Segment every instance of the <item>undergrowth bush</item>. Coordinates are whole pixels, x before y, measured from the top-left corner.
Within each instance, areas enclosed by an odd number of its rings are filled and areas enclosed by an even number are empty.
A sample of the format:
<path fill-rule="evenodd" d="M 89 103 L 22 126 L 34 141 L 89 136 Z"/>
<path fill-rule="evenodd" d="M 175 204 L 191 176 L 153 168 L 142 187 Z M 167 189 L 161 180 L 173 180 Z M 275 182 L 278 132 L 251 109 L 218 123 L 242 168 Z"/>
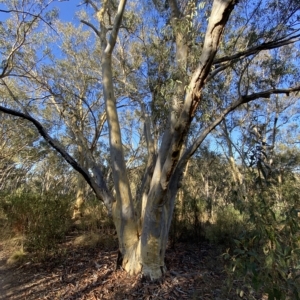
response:
<path fill-rule="evenodd" d="M 215 221 L 206 226 L 205 235 L 210 242 L 222 244 L 229 245 L 234 238 L 236 238 L 245 230 L 244 219 L 245 216 L 238 210 L 233 207 L 233 205 L 229 205 L 225 206 L 221 206 L 216 209 L 215 214 L 215 218 L 214 216 Z"/>
<path fill-rule="evenodd" d="M 273 200 L 266 192 L 257 194 L 251 201 L 251 207 L 248 220 L 245 224 L 247 228 L 254 228 L 253 229 L 242 233 L 239 237 L 235 239 L 235 246 L 232 251 L 230 249 L 224 254 L 224 258 L 230 262 L 227 269 L 230 281 L 232 282 L 236 279 L 243 281 L 244 286 L 236 292 L 240 294 L 248 293 L 248 299 L 252 299 L 251 294 L 259 292 L 267 294 L 269 300 L 275 300 L 300 299 L 300 236 L 299 219 L 293 207 L 279 215 Z"/>
<path fill-rule="evenodd" d="M 185 200 L 184 207 L 180 202 L 175 208 L 172 222 L 170 230 L 170 239 L 173 244 L 178 241 L 185 242 L 193 242 L 205 239 L 215 244 L 218 243 L 224 245 L 229 245 L 233 239 L 238 237 L 243 230 L 245 230 L 244 222 L 245 214 L 234 208 L 233 204 L 214 206 L 213 213 L 208 211 L 206 200 L 195 197 L 188 197 L 188 193 L 184 200 Z"/>
<path fill-rule="evenodd" d="M 26 194 L 18 194 L 2 197 L 0 204 L 6 216 L 8 224 L 11 230 L 15 234 L 20 234 L 25 236 L 24 247 L 25 251 L 33 252 L 37 254 L 39 258 L 43 257 L 53 251 L 58 250 L 58 243 L 62 241 L 70 225 L 71 219 L 71 202 L 69 197 L 49 193 L 44 195 Z"/>
<path fill-rule="evenodd" d="M 93 232 L 97 232 L 100 230 L 103 232 L 115 232 L 115 227 L 111 217 L 109 219 L 107 211 L 103 203 L 96 199 L 88 199 L 90 200 L 85 202 L 82 208 L 82 215 L 76 222 L 76 227 L 81 230 Z"/>
<path fill-rule="evenodd" d="M 173 244 L 179 241 L 182 242 L 193 242 L 201 240 L 204 236 L 204 228 L 203 226 L 205 218 L 205 202 L 195 197 L 191 197 L 187 192 L 184 197 L 184 203 L 177 202 L 175 207 L 169 235 L 171 243 Z"/>

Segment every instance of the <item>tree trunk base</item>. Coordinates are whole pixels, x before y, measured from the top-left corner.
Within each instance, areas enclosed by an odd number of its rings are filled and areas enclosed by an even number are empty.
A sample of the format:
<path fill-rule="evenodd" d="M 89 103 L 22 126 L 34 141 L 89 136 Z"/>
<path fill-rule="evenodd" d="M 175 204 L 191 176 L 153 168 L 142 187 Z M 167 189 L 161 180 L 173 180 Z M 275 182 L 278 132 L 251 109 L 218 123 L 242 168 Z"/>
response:
<path fill-rule="evenodd" d="M 145 252 L 146 249 L 144 249 L 144 255 L 141 247 L 141 242 L 139 241 L 136 245 L 131 247 L 130 249 L 126 249 L 126 252 L 123 256 L 120 250 L 119 252 L 116 264 L 116 269 L 121 267 L 131 275 L 134 276 L 139 274 L 143 276 L 147 280 L 153 281 L 161 279 L 166 271 L 165 263 L 161 263 L 164 261 L 163 258 L 158 255 L 153 256 L 149 254 L 150 252 Z M 148 257 L 147 253 L 150 255 Z"/>
<path fill-rule="evenodd" d="M 118 254 L 116 263 L 115 270 L 117 270 L 121 268 L 122 267 L 123 257 L 123 256 L 120 250 L 118 250 Z"/>

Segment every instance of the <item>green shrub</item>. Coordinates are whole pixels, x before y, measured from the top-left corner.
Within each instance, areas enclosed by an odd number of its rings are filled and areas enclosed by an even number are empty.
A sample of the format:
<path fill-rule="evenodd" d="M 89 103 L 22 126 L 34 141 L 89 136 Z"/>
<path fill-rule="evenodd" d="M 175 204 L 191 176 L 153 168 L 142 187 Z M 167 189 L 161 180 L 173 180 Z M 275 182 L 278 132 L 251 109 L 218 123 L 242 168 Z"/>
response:
<path fill-rule="evenodd" d="M 169 236 L 171 244 L 173 245 L 177 242 L 193 242 L 198 241 L 205 238 L 204 235 L 204 224 L 208 217 L 206 206 L 206 201 L 198 197 L 192 197 L 187 190 L 184 190 L 184 197 L 180 201 L 176 201 L 176 207 L 175 205 Z"/>
<path fill-rule="evenodd" d="M 112 219 L 108 217 L 107 211 L 103 203 L 96 199 L 91 199 L 85 202 L 82 208 L 82 215 L 80 219 L 76 221 L 77 228 L 85 231 L 96 232 L 100 230 L 104 232 L 108 232 L 115 231 L 115 227 Z"/>
<path fill-rule="evenodd" d="M 11 230 L 16 234 L 20 234 L 25 235 L 24 249 L 27 251 L 36 253 L 40 256 L 44 256 L 50 252 L 57 249 L 58 242 L 63 240 L 64 236 L 70 225 L 71 219 L 71 202 L 69 198 L 65 196 L 55 195 L 50 193 L 41 196 L 32 194 L 16 194 L 5 197 L 1 202 L 1 206 L 6 215 Z"/>
<path fill-rule="evenodd" d="M 267 294 L 269 299 L 283 300 L 290 299 L 300 299 L 300 235 L 299 220 L 293 208 L 279 216 L 277 212 L 270 204 L 274 201 L 269 201 L 268 196 L 265 192 L 252 199 L 252 209 L 248 223 L 248 227 L 254 226 L 253 230 L 243 233 L 239 238 L 235 239 L 235 246 L 232 253 L 228 252 L 223 256 L 230 261 L 227 270 L 232 282 L 236 279 L 244 281 L 244 289 L 237 292 L 248 293 L 248 297 L 253 291 Z"/>
<path fill-rule="evenodd" d="M 214 243 L 219 243 L 229 245 L 232 240 L 240 235 L 244 230 L 244 215 L 238 210 L 233 207 L 233 205 L 228 205 L 226 206 L 218 207 L 215 213 L 215 222 L 206 226 L 205 235 L 208 240 Z"/>

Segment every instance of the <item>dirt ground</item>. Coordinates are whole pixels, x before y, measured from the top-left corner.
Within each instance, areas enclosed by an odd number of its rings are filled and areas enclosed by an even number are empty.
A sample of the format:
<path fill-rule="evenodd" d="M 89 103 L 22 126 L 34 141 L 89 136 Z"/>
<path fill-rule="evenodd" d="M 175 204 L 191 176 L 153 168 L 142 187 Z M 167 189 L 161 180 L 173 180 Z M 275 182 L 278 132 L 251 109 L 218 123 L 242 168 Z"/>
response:
<path fill-rule="evenodd" d="M 2 249 L 0 243 L 0 300 L 56 299 L 65 300 L 89 299 L 93 300 L 102 299 L 128 300 L 143 299 L 199 299 L 207 300 L 212 299 L 219 300 L 248 299 L 247 297 L 239 298 L 234 287 L 229 293 L 226 287 L 226 276 L 220 250 L 206 242 L 200 242 L 196 244 L 178 244 L 173 248 L 168 250 L 166 256 L 166 263 L 168 270 L 161 282 L 148 282 L 139 276 L 131 277 L 122 270 L 115 270 L 115 264 L 117 256 L 117 249 L 83 248 L 74 247 L 71 242 L 63 246 L 67 248 L 63 257 L 50 259 L 42 263 L 27 262 L 20 265 L 9 266 L 6 262 L 9 254 Z"/>

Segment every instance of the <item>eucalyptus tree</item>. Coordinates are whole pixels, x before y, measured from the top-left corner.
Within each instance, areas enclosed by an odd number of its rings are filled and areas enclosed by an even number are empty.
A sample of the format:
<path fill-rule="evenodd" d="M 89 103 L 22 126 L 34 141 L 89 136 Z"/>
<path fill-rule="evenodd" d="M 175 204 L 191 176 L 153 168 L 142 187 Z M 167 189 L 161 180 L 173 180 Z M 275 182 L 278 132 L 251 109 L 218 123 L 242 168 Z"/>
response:
<path fill-rule="evenodd" d="M 252 69 L 273 76 L 270 58 L 274 58 L 276 49 L 281 48 L 288 52 L 289 46 L 295 55 L 299 50 L 299 3 L 293 0 L 279 1 L 252 1 L 216 0 L 212 1 L 106 1 L 83 0 L 83 10 L 79 15 L 81 22 L 71 34 L 70 41 L 75 41 L 91 33 L 95 35 L 86 43 L 76 42 L 65 49 L 65 61 L 61 60 L 41 42 L 41 38 L 53 43 L 50 37 L 44 35 L 43 27 L 52 28 L 63 37 L 61 45 L 68 40 L 61 25 L 56 26 L 54 21 L 55 13 L 47 11 L 48 1 L 5 1 L 10 18 L 2 24 L 1 39 L 6 41 L 1 49 L 2 62 L 1 89 L 10 92 L 11 101 L 2 103 L 0 111 L 25 119 L 32 123 L 51 146 L 55 149 L 80 173 L 112 215 L 118 235 L 121 265 L 131 274 L 142 273 L 152 279 L 160 278 L 165 270 L 164 260 L 169 230 L 177 193 L 185 166 L 210 132 L 215 128 L 234 110 L 252 101 L 263 98 L 274 99 L 274 95 L 291 94 L 300 90 L 298 73 L 291 70 L 279 74 L 280 80 L 262 80 L 247 75 Z M 130 152 L 124 135 L 129 132 L 122 122 L 124 115 L 130 111 L 135 119 L 131 124 L 136 124 L 139 128 L 134 132 L 140 134 L 143 126 L 144 134 L 131 139 L 133 152 L 138 148 L 147 159 L 139 158 L 134 164 L 144 168 L 144 174 L 133 196 L 127 169 L 131 157 L 140 157 Z M 108 147 L 114 193 L 109 188 L 109 183 L 104 175 L 105 163 L 101 165 L 101 151 L 91 150 L 101 147 L 100 141 Z M 70 135 L 70 150 L 54 132 L 50 119 L 64 125 L 61 136 Z M 107 126 L 108 134 L 107 142 L 100 138 L 103 126 Z M 298 57 L 294 55 L 290 63 L 296 65 Z M 225 81 L 229 82 L 227 91 L 221 88 Z M 49 63 L 52 58 L 59 70 Z M 44 112 L 54 117 L 46 120 Z"/>
<path fill-rule="evenodd" d="M 37 149 L 32 148 L 32 144 L 40 138 L 35 131 L 25 122 L 21 119 L 16 120 L 10 116 L 0 113 L 0 134 L 1 138 L 0 143 L 0 192 L 5 194 L 10 193 L 18 189 L 25 189 L 25 177 L 31 169 L 32 165 L 35 161 L 40 159 Z M 25 130 L 18 130 L 22 127 L 27 129 Z"/>

